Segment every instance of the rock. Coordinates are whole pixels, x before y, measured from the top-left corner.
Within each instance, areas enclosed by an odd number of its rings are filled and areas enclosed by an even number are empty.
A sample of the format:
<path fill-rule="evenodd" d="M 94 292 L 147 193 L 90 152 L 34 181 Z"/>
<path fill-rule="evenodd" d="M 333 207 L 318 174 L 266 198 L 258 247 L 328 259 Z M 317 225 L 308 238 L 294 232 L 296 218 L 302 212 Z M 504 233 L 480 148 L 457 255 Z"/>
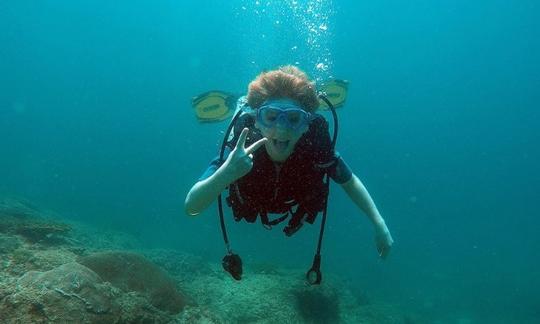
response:
<path fill-rule="evenodd" d="M 291 292 L 294 296 L 295 306 L 299 315 L 305 322 L 312 323 L 336 323 L 340 322 L 340 297 L 337 291 L 329 287 L 323 287 L 327 289 L 322 289 L 319 287 L 305 286 L 307 287 L 297 288 Z"/>
<path fill-rule="evenodd" d="M 41 214 L 36 207 L 31 203 L 27 200 L 22 198 L 6 197 L 2 197 L 0 200 L 0 218 L 8 216 L 24 219 L 25 218 L 31 218 L 36 217 Z"/>
<path fill-rule="evenodd" d="M 7 254 L 2 269 L 11 275 L 17 277 L 21 276 L 29 271 L 48 271 L 64 264 L 75 261 L 76 255 L 67 249 L 62 247 L 53 249 L 43 249 L 37 248 L 37 246 L 25 244 Z"/>
<path fill-rule="evenodd" d="M 138 292 L 148 297 L 151 304 L 158 309 L 174 314 L 179 313 L 184 307 L 186 303 L 185 298 L 177 289 L 174 280 L 166 274 L 163 270 L 140 255 L 135 253 L 118 251 L 96 253 L 85 257 L 82 257 L 77 261 L 95 271 L 104 280 L 109 282 L 114 286 L 125 292 Z"/>
<path fill-rule="evenodd" d="M 75 262 L 72 262 L 46 272 L 30 271 L 18 279 L 14 291 L 2 300 L 0 304 L 0 313 L 5 314 L 7 322 L 20 322 L 35 323 L 51 321 L 56 322 L 81 322 L 114 321 L 116 316 L 113 308 L 112 297 L 115 293 L 112 287 L 103 284 L 98 275 L 89 269 Z"/>
<path fill-rule="evenodd" d="M 59 222 L 50 217 L 50 215 L 41 211 L 27 202 L 19 199 L 5 199 L 0 199 L 0 233 L 15 234 L 24 238 L 28 243 L 43 243 L 53 245 L 64 244 L 68 243 L 67 236 L 72 228 L 69 225 Z"/>
<path fill-rule="evenodd" d="M 15 233 L 24 237 L 29 243 L 36 243 L 40 242 L 48 244 L 63 244 L 67 243 L 65 237 L 71 229 L 69 225 L 47 220 L 31 220 L 33 221 L 26 220 L 19 223 L 13 228 Z"/>
<path fill-rule="evenodd" d="M 0 314 L 2 314 L 2 323 L 133 323 L 169 323 L 173 317 L 153 307 L 144 296 L 136 293 L 127 294 L 101 279 L 99 275 L 90 269 L 76 262 L 70 262 L 47 272 L 30 271 L 14 282 L 4 285 L 0 285 Z"/>
<path fill-rule="evenodd" d="M 21 246 L 21 242 L 19 238 L 17 237 L 0 234 L 0 255 L 7 255 Z"/>

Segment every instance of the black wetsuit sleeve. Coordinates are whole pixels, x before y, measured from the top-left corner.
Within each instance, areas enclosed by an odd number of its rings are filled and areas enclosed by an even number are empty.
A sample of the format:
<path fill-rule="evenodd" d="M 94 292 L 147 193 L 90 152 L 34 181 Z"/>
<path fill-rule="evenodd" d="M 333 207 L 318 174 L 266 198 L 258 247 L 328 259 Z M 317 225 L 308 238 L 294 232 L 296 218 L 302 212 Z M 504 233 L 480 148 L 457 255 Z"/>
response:
<path fill-rule="evenodd" d="M 341 184 L 345 183 L 352 178 L 352 172 L 351 168 L 350 168 L 339 154 L 337 151 L 335 154 L 335 161 L 328 169 L 328 174 L 336 183 Z"/>
<path fill-rule="evenodd" d="M 199 178 L 198 181 L 201 181 L 206 179 L 213 175 L 222 164 L 227 158 L 231 151 L 231 150 L 227 145 L 225 148 L 223 160 L 220 160 L 219 155 L 214 158 L 210 163 L 207 168 L 204 172 Z"/>

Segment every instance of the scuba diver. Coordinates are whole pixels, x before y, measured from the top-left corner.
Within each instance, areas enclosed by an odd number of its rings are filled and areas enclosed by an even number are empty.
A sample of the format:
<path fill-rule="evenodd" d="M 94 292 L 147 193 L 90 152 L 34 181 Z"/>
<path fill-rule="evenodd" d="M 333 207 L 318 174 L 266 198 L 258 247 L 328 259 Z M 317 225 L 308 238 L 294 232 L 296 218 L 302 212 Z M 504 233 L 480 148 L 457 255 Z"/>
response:
<path fill-rule="evenodd" d="M 318 95 L 315 85 L 304 72 L 294 66 L 289 65 L 259 74 L 249 85 L 247 96 L 239 97 L 214 90 L 192 99 L 197 115 L 203 121 L 223 120 L 231 116 L 232 106 L 236 105 L 236 111 L 223 140 L 219 156 L 212 160 L 208 168 L 193 186 L 185 198 L 185 212 L 190 215 L 198 215 L 217 199 L 222 231 L 228 254 L 223 258 L 222 265 L 236 280 L 240 280 L 242 273 L 242 260 L 231 250 L 224 222 L 221 193 L 228 188 L 227 203 L 231 208 L 235 220 L 253 223 L 259 218 L 263 226 L 269 229 L 282 222 L 287 221 L 283 229 L 286 236 L 294 235 L 305 223 L 313 224 L 319 212 L 323 214 L 317 250 L 311 269 L 307 272 L 307 281 L 312 284 L 320 284 L 322 277 L 320 270 L 321 257 L 320 253 L 325 221 L 330 178 L 342 187 L 354 203 L 369 219 L 374 226 L 376 247 L 380 257 L 384 259 L 389 254 L 393 241 L 390 231 L 366 188 L 334 148 L 338 128 L 335 107 L 343 104 L 345 95 L 339 89 L 346 91 L 346 81 L 333 80 L 328 86 L 338 89 L 335 96 Z M 321 114 L 316 113 L 317 108 L 330 109 L 334 117 L 333 138 L 330 137 L 329 124 Z"/>

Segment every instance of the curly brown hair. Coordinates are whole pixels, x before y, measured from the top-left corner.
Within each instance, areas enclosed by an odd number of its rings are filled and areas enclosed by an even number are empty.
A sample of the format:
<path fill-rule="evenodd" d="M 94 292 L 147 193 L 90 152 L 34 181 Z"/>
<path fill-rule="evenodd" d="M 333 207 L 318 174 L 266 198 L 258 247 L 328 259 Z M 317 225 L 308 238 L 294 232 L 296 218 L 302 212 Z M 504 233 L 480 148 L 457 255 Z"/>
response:
<path fill-rule="evenodd" d="M 250 106 L 255 109 L 261 106 L 265 101 L 269 99 L 288 98 L 298 102 L 306 111 L 313 112 L 318 108 L 319 103 L 316 91 L 315 83 L 308 78 L 307 74 L 295 66 L 290 65 L 282 66 L 277 69 L 261 73 L 249 84 L 248 88 L 247 101 Z"/>

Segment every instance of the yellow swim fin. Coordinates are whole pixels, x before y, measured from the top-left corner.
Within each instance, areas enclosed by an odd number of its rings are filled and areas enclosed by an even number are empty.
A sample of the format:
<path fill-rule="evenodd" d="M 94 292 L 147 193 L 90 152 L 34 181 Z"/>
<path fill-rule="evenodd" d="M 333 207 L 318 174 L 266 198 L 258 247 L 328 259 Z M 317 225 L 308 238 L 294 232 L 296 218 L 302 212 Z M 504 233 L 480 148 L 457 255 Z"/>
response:
<path fill-rule="evenodd" d="M 231 116 L 235 109 L 238 96 L 233 94 L 221 91 L 209 91 L 192 98 L 192 105 L 195 111 L 197 117 L 200 122 L 216 122 L 224 120 Z"/>
<path fill-rule="evenodd" d="M 322 83 L 319 89 L 327 98 L 332 104 L 336 109 L 344 105 L 347 97 L 348 88 L 349 82 L 345 80 L 335 79 L 331 79 Z M 329 108 L 327 104 L 323 100 L 319 100 L 320 104 L 319 108 L 325 110 Z"/>

